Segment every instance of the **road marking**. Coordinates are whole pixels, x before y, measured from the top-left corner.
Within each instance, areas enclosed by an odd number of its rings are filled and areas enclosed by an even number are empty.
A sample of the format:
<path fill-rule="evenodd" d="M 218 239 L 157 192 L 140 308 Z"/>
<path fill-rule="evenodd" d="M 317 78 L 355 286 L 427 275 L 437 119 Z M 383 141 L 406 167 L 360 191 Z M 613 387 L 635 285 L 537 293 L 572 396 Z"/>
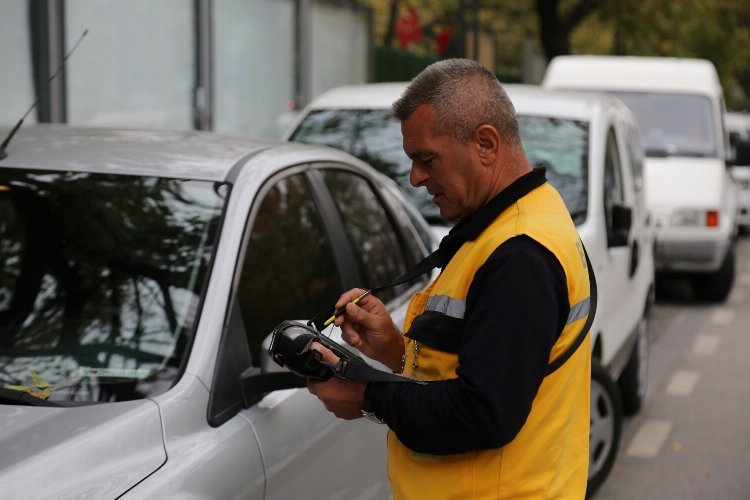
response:
<path fill-rule="evenodd" d="M 733 305 L 738 305 L 744 303 L 747 297 L 748 289 L 744 287 L 740 286 L 734 286 L 732 291 L 728 299 L 729 303 Z"/>
<path fill-rule="evenodd" d="M 658 454 L 664 443 L 672 427 L 672 423 L 668 421 L 658 420 L 645 420 L 633 438 L 626 452 L 628 456 L 640 458 L 653 458 Z"/>
<path fill-rule="evenodd" d="M 665 393 L 672 396 L 689 396 L 695 387 L 700 377 L 700 373 L 693 371 L 679 370 L 674 373 L 666 387 Z"/>
<path fill-rule="evenodd" d="M 737 277 L 738 284 L 739 283 L 745 285 L 750 285 L 750 272 L 745 272 L 741 274 Z"/>
<path fill-rule="evenodd" d="M 693 344 L 692 350 L 694 354 L 699 355 L 706 355 L 711 354 L 716 351 L 720 341 L 720 337 L 717 335 L 700 334 L 696 339 Z"/>
<path fill-rule="evenodd" d="M 711 318 L 712 322 L 717 325 L 725 326 L 733 322 L 735 316 L 735 312 L 731 308 L 725 307 L 716 308 Z"/>

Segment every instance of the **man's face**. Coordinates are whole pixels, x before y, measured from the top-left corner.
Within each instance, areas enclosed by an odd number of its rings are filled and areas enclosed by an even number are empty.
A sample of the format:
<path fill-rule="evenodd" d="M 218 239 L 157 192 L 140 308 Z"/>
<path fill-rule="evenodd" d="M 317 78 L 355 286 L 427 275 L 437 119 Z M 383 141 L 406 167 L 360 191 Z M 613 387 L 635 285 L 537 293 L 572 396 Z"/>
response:
<path fill-rule="evenodd" d="M 465 145 L 446 135 L 435 136 L 432 132 L 436 112 L 433 107 L 428 105 L 420 105 L 401 125 L 403 140 L 403 149 L 412 161 L 410 181 L 414 187 L 425 187 L 432 196 L 432 201 L 440 210 L 441 218 L 446 221 L 460 219 L 474 212 L 486 202 L 486 181 L 481 163 L 476 152 L 476 142 L 472 138 Z"/>

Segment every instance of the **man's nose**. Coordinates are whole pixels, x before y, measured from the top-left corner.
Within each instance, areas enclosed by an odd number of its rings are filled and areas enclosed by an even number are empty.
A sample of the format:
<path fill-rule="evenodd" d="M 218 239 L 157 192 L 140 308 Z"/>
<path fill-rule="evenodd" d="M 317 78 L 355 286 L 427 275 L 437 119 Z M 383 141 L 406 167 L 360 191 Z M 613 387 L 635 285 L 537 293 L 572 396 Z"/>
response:
<path fill-rule="evenodd" d="M 425 168 L 421 167 L 417 161 L 413 161 L 410 173 L 410 182 L 413 187 L 419 187 L 423 186 L 426 182 L 428 178 Z"/>

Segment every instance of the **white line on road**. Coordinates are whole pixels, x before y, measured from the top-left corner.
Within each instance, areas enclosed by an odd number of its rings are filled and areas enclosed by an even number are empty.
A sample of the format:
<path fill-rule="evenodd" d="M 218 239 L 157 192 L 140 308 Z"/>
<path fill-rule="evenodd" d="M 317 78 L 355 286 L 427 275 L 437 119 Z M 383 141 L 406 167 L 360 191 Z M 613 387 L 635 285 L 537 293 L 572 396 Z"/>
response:
<path fill-rule="evenodd" d="M 738 278 L 737 279 L 738 283 L 745 285 L 750 285 L 750 272 L 745 272 L 736 277 Z"/>
<path fill-rule="evenodd" d="M 700 378 L 700 374 L 698 372 L 685 370 L 679 370 L 674 373 L 666 387 L 665 393 L 672 396 L 689 396 L 692 392 Z"/>
<path fill-rule="evenodd" d="M 700 334 L 695 340 L 693 344 L 692 350 L 694 354 L 699 355 L 706 355 L 711 354 L 716 351 L 720 341 L 720 337 L 718 335 Z"/>
<path fill-rule="evenodd" d="M 658 420 L 646 420 L 637 431 L 626 452 L 628 456 L 640 458 L 653 458 L 658 454 L 664 443 L 672 427 L 672 423 L 668 421 Z"/>
<path fill-rule="evenodd" d="M 714 324 L 724 326 L 729 325 L 733 321 L 735 316 L 735 312 L 731 308 L 725 307 L 720 307 L 715 309 L 715 310 L 711 317 L 711 320 Z"/>

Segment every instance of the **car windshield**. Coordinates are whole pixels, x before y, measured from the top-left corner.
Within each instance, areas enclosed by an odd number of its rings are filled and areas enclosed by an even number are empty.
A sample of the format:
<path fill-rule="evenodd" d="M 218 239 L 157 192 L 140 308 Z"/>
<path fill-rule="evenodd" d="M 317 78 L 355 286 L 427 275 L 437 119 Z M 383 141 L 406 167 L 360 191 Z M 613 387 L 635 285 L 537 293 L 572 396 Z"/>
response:
<path fill-rule="evenodd" d="M 684 156 L 717 158 L 718 152 L 714 122 L 710 100 L 704 96 L 655 93 L 623 92 L 609 92 L 622 100 L 632 111 L 639 125 L 647 157 Z"/>
<path fill-rule="evenodd" d="M 588 126 L 585 122 L 547 117 L 529 116 L 518 116 L 519 128 L 524 149 L 530 163 L 535 167 L 545 167 L 547 180 L 559 191 L 576 225 L 583 223 L 586 217 L 588 201 Z"/>
<path fill-rule="evenodd" d="M 50 400 L 88 402 L 116 401 L 138 399 L 164 392 L 176 382 L 188 354 L 218 234 L 220 220 L 228 192 L 228 185 L 202 181 L 102 174 L 4 169 L 0 171 L 0 387 L 42 394 Z"/>
<path fill-rule="evenodd" d="M 439 211 L 424 188 L 413 189 L 409 181 L 411 162 L 404 152 L 402 146 L 402 136 L 399 122 L 391 116 L 388 110 L 339 110 L 314 111 L 307 115 L 295 131 L 290 140 L 298 142 L 331 146 L 346 151 L 368 163 L 396 181 L 404 190 L 412 203 L 430 223 L 441 223 Z M 519 117 L 521 136 L 532 165 L 547 167 L 547 179 L 558 189 L 578 224 L 585 219 L 587 202 L 587 162 L 588 134 L 586 125 L 577 121 L 532 117 Z"/>
<path fill-rule="evenodd" d="M 399 122 L 391 116 L 390 111 L 385 109 L 365 110 L 367 109 L 347 110 L 314 110 L 306 116 L 289 139 L 295 142 L 330 146 L 347 152 L 361 159 L 392 179 L 404 190 L 410 201 L 422 214 L 427 221 L 433 224 L 442 224 L 437 206 L 432 203 L 431 197 L 424 188 L 415 188 L 410 184 L 409 177 L 412 162 L 403 151 L 401 130 Z"/>

